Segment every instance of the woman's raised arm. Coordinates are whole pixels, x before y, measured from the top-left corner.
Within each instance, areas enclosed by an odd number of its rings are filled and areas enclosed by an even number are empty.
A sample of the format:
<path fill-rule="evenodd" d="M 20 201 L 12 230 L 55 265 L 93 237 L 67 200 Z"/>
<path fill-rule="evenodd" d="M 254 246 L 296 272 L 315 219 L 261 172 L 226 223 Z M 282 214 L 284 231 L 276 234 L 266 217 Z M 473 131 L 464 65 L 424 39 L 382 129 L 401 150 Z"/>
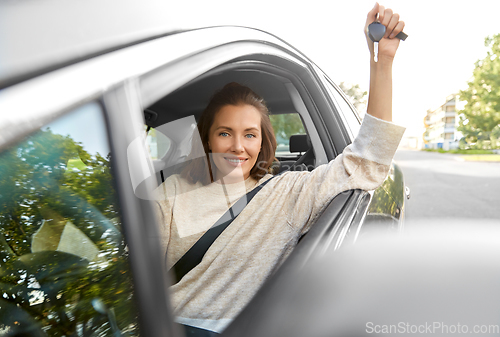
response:
<path fill-rule="evenodd" d="M 375 117 L 388 121 L 392 121 L 392 66 L 394 58 L 400 42 L 396 35 L 404 29 L 404 22 L 399 20 L 399 15 L 395 13 L 390 9 L 376 3 L 373 9 L 368 13 L 365 28 L 365 33 L 370 53 L 370 83 L 367 113 Z M 386 27 L 386 33 L 382 39 L 378 42 L 378 62 L 375 62 L 374 53 L 374 44 L 368 36 L 367 31 L 369 24 L 377 20 Z"/>

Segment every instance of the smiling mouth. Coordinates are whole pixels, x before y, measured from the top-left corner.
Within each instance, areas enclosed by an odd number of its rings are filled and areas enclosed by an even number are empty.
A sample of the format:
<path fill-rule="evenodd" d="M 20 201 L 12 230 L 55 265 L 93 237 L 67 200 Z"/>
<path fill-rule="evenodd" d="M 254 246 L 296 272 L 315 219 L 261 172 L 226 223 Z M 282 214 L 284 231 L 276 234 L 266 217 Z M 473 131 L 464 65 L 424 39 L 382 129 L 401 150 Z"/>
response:
<path fill-rule="evenodd" d="M 234 166 L 238 166 L 242 164 L 248 160 L 248 159 L 229 158 L 224 157 L 224 159 L 230 163 L 230 164 Z"/>

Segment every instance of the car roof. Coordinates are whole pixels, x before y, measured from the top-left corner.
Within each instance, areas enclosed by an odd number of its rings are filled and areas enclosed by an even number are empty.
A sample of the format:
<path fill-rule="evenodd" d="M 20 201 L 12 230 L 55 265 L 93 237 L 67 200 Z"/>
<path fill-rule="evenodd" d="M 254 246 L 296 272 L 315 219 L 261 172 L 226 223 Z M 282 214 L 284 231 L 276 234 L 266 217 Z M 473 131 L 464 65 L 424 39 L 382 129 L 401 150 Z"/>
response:
<path fill-rule="evenodd" d="M 155 0 L 144 1 L 126 0 L 18 0 L 2 0 L 0 4 L 0 89 L 63 66 L 107 52 L 154 38 L 179 32 L 179 28 L 169 24 L 165 14 L 169 13 L 168 2 Z"/>
<path fill-rule="evenodd" d="M 250 88 L 259 95 L 264 98 L 271 114 L 291 113 L 296 111 L 290 99 L 290 97 L 284 83 L 290 81 L 273 74 L 274 75 L 260 71 L 242 71 L 237 69 L 221 72 L 216 72 L 188 84 L 182 87 L 161 99 L 148 108 L 150 111 L 158 112 L 158 119 L 148 124 L 154 127 L 161 125 L 183 117 L 193 115 L 197 119 L 208 103 L 215 91 L 222 88 L 226 84 L 232 82 L 236 82 L 244 85 Z"/>

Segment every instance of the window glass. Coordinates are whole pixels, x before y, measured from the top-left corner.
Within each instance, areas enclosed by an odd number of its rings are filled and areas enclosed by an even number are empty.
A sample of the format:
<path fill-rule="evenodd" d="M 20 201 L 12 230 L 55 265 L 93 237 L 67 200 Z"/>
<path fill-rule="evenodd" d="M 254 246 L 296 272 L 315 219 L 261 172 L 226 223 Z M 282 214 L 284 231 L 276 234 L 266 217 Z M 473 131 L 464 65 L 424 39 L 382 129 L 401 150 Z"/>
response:
<path fill-rule="evenodd" d="M 162 133 L 151 127 L 147 134 L 146 140 L 151 158 L 154 160 L 162 159 L 166 154 L 170 148 L 171 140 L 166 136 Z"/>
<path fill-rule="evenodd" d="M 89 103 L 69 113 L 18 143 L 0 153 L 0 313 L 0 336 L 115 336 L 119 335 L 138 336 L 138 328 L 126 248 L 121 231 L 120 211 L 110 164 L 110 153 L 104 119 L 100 105 L 96 103 Z"/>
<path fill-rule="evenodd" d="M 354 137 L 359 133 L 360 124 L 355 112 L 344 98 L 337 90 L 329 81 L 329 80 L 325 78 L 324 82 L 326 86 L 332 97 L 337 104 L 341 111 L 340 112 L 347 123 Z"/>
<path fill-rule="evenodd" d="M 277 142 L 276 157 L 281 157 L 291 155 L 289 144 L 290 136 L 298 134 L 306 134 L 305 129 L 299 114 L 295 113 L 290 113 L 288 114 L 270 115 L 271 123 L 273 127 Z"/>

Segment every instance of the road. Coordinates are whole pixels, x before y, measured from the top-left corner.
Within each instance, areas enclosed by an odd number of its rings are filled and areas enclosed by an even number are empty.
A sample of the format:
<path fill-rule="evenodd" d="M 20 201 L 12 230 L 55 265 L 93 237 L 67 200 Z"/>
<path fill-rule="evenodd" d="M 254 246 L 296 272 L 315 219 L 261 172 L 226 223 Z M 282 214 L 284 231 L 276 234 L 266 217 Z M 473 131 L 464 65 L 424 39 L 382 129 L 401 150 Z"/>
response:
<path fill-rule="evenodd" d="M 411 199 L 407 201 L 406 218 L 408 223 L 415 221 L 427 221 L 431 219 L 449 220 L 456 219 L 495 219 L 500 222 L 500 162 L 468 162 L 461 160 L 459 155 L 443 154 L 431 152 L 406 150 L 398 150 L 395 157 L 395 161 L 403 170 L 406 184 L 411 190 Z"/>

